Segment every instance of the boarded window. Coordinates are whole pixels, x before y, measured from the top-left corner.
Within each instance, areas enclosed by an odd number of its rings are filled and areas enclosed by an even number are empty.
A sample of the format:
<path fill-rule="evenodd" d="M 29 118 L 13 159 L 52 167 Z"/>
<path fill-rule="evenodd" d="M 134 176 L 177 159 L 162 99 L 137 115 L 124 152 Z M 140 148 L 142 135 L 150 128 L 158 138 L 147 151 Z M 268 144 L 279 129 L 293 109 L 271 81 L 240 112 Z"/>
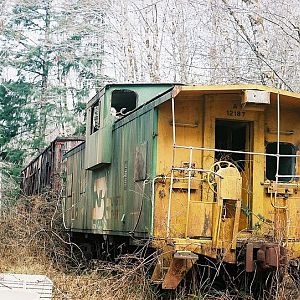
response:
<path fill-rule="evenodd" d="M 136 146 L 135 155 L 134 173 L 134 177 L 135 181 L 141 181 L 146 179 L 146 172 L 147 172 L 146 168 L 146 164 L 147 160 L 146 161 L 147 153 L 147 142 L 146 142 Z"/>
<path fill-rule="evenodd" d="M 125 90 L 116 90 L 112 92 L 111 105 L 111 106 L 115 111 L 118 117 L 119 116 L 125 115 L 136 108 L 137 102 L 137 95 L 134 91 L 123 89 Z"/>
<path fill-rule="evenodd" d="M 279 168 L 278 175 L 291 175 L 287 177 L 279 177 L 278 180 L 282 182 L 288 182 L 292 180 L 295 173 L 295 167 L 296 161 L 295 157 L 280 157 L 279 162 Z M 267 156 L 266 161 L 266 178 L 270 180 L 276 180 L 277 158 L 272 156 Z M 296 155 L 296 150 L 293 144 L 287 143 L 279 143 L 279 154 L 284 155 Z M 266 148 L 266 154 L 277 154 L 277 142 L 273 142 L 268 144 Z"/>
<path fill-rule="evenodd" d="M 91 108 L 91 128 L 90 133 L 93 134 L 95 132 L 99 130 L 100 126 L 100 103 L 98 100 Z"/>

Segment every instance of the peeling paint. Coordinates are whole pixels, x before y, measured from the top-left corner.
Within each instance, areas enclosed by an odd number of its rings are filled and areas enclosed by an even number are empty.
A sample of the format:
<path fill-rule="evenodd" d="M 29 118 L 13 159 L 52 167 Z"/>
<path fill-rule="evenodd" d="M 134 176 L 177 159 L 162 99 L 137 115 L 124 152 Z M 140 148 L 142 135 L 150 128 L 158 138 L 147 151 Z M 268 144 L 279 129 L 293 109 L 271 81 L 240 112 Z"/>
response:
<path fill-rule="evenodd" d="M 94 206 L 92 214 L 92 219 L 95 220 L 102 220 L 104 216 L 105 206 L 105 199 L 107 191 L 106 177 L 103 177 L 98 179 L 94 182 L 94 191 L 97 195 L 97 199 L 94 200 Z"/>

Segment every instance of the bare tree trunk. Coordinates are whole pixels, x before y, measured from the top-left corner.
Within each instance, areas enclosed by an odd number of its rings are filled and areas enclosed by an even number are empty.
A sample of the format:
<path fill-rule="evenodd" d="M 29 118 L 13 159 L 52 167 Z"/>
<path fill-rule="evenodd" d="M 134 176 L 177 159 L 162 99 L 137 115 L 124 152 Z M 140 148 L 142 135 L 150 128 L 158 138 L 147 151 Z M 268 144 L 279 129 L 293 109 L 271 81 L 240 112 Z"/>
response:
<path fill-rule="evenodd" d="M 42 148 L 46 137 L 47 117 L 47 113 L 48 99 L 47 95 L 48 87 L 49 64 L 48 49 L 50 42 L 49 36 L 50 28 L 50 10 L 51 0 L 47 0 L 45 4 L 44 35 L 43 54 L 41 63 L 42 65 L 41 93 L 40 98 L 40 110 L 39 115 L 40 113 L 38 128 L 38 135 Z"/>

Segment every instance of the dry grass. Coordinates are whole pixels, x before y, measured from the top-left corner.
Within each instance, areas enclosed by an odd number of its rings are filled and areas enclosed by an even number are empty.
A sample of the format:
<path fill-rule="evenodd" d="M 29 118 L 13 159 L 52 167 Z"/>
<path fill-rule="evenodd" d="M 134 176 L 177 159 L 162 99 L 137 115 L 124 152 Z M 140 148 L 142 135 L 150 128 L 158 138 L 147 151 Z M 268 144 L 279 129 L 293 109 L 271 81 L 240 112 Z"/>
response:
<path fill-rule="evenodd" d="M 103 273 L 99 270 L 89 270 L 84 272 L 80 272 L 58 270 L 47 257 L 35 257 L 28 255 L 24 257 L 22 252 L 23 259 L 19 259 L 15 262 L 7 259 L 2 259 L 1 266 L 1 272 L 34 274 L 40 274 L 48 276 L 54 282 L 54 295 L 53 299 L 81 299 L 85 300 L 92 299 L 155 299 L 156 297 L 149 287 L 142 274 L 138 275 L 138 271 L 134 274 L 128 275 L 131 270 L 118 270 L 119 274 L 115 275 L 112 267 L 103 265 Z"/>
<path fill-rule="evenodd" d="M 22 199 L 19 204 L 2 217 L 0 227 L 0 232 L 2 239 L 0 245 L 0 272 L 39 274 L 48 276 L 54 283 L 54 299 L 79 299 L 83 300 L 98 299 L 153 299 L 157 298 L 149 286 L 149 282 L 146 278 L 142 264 L 138 260 L 134 263 L 128 264 L 124 263 L 114 264 L 98 261 L 88 268 L 82 265 L 72 257 L 70 250 L 70 242 L 62 227 L 60 207 L 54 197 L 37 198 Z"/>

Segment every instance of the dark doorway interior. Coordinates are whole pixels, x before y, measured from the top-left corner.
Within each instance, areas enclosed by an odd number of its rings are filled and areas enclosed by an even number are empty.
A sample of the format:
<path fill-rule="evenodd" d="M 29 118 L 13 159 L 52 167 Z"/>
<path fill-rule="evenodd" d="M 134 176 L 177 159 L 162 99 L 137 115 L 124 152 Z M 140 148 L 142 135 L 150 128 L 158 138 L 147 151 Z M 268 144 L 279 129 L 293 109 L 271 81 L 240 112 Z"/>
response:
<path fill-rule="evenodd" d="M 238 151 L 247 151 L 246 149 L 247 139 L 249 127 L 249 123 L 244 122 L 234 121 L 216 120 L 215 135 L 215 148 L 220 149 Z M 242 154 L 222 152 L 216 152 L 215 156 L 216 160 L 223 160 L 230 161 L 236 164 L 241 171 L 245 171 L 245 163 L 246 155 Z"/>

